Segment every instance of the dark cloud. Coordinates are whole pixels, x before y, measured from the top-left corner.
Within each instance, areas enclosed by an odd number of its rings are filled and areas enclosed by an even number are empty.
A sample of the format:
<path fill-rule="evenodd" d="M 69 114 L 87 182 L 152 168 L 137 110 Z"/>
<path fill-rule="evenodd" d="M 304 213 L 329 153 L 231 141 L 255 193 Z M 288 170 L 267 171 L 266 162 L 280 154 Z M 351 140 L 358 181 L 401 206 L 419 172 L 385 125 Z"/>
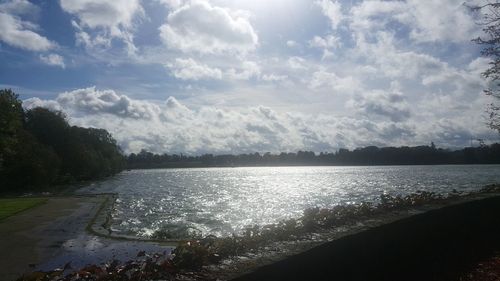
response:
<path fill-rule="evenodd" d="M 411 116 L 411 112 L 404 96 L 400 93 L 396 92 L 390 93 L 378 91 L 375 91 L 359 97 L 354 103 L 355 107 L 357 107 L 360 113 L 369 117 L 374 117 L 374 116 L 387 118 L 394 122 L 400 122 L 408 120 Z"/>

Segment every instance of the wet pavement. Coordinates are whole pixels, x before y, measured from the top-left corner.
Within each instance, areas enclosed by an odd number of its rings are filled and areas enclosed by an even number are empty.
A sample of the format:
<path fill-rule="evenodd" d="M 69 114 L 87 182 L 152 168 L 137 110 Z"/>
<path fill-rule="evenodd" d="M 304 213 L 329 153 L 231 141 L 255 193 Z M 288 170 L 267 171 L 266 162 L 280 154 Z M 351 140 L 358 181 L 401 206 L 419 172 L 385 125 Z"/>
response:
<path fill-rule="evenodd" d="M 170 253 L 172 246 L 151 242 L 106 238 L 87 231 L 108 195 L 88 196 L 50 197 L 46 203 L 8 218 L 0 222 L 0 251 L 5 258 L 0 259 L 0 280 L 14 280 L 25 273 L 38 270 L 51 270 L 55 268 L 61 268 L 69 262 L 72 268 L 78 268 L 88 264 L 97 264 L 116 259 L 122 261 L 130 260 L 136 257 L 139 251 L 154 252 L 163 252 Z"/>

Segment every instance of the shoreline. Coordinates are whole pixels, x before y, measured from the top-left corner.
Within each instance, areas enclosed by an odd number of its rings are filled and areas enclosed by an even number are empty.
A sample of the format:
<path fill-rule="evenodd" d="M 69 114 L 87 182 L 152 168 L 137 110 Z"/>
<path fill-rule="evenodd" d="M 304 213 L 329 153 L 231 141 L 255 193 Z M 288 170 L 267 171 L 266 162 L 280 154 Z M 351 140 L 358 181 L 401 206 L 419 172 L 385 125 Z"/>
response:
<path fill-rule="evenodd" d="M 168 239 L 155 239 L 151 238 L 128 235 L 117 234 L 112 231 L 110 227 L 111 222 L 111 216 L 114 205 L 117 198 L 117 194 L 111 193 L 107 194 L 103 194 L 107 196 L 105 200 L 104 200 L 92 219 L 89 222 L 86 228 L 86 231 L 95 236 L 114 240 L 136 242 L 142 242 L 168 244 L 172 246 L 176 246 L 180 242 L 181 242 L 186 240 L 190 238 Z"/>
<path fill-rule="evenodd" d="M 144 241 L 127 241 L 97 236 L 88 230 L 94 222 L 104 204 L 113 195 L 107 194 L 100 194 L 96 195 L 49 196 L 46 203 L 29 209 L 10 217 L 0 222 L 0 251 L 10 254 L 8 259 L 0 259 L 0 280 L 11 281 L 20 277 L 24 274 L 39 271 L 51 270 L 55 268 L 61 268 L 70 261 L 72 268 L 78 268 L 90 264 L 109 261 L 114 259 L 127 260 L 134 258 L 138 252 L 143 250 L 152 251 L 170 251 L 173 247 L 168 245 Z"/>
<path fill-rule="evenodd" d="M 73 261 L 72 268 L 76 269 L 85 265 L 104 263 L 115 259 L 126 261 L 135 259 L 138 252 L 143 251 L 150 253 L 171 252 L 176 245 L 176 241 L 140 239 L 116 236 L 106 233 L 115 194 L 100 194 L 96 195 L 79 195 L 63 197 L 48 197 L 48 202 L 7 219 L 0 224 L 0 249 L 14 253 L 12 259 L 0 261 L 0 280 L 13 280 L 25 273 L 37 270 L 45 271 L 63 267 L 69 261 Z M 499 200 L 499 206 L 496 213 L 500 213 L 500 195 L 499 192 L 470 195 L 441 202 L 428 204 L 403 210 L 394 211 L 359 221 L 354 224 L 325 230 L 318 233 L 312 233 L 306 240 L 276 242 L 254 252 L 250 252 L 240 256 L 226 259 L 220 264 L 205 266 L 200 272 L 202 276 L 224 280 L 247 278 L 261 272 L 263 268 L 272 268 L 279 264 L 288 262 L 317 249 L 353 237 L 361 236 L 380 228 L 390 228 L 395 224 L 423 216 L 435 221 L 434 215 L 445 209 L 456 208 L 469 204 L 481 205 L 484 200 Z M 310 260 L 324 260 L 325 256 L 308 257 L 306 263 Z M 256 279 L 240 279 L 243 280 L 268 280 L 260 276 Z M 315 271 L 321 272 L 321 268 L 310 268 Z M 277 277 L 273 276 L 272 280 L 281 280 Z M 285 280 L 295 280 L 289 276 Z M 359 263 L 353 260 L 353 264 Z"/>
<path fill-rule="evenodd" d="M 494 197 L 500 197 L 500 192 L 489 192 L 487 193 L 469 194 L 462 197 L 450 198 L 443 201 L 432 202 L 421 205 L 410 207 L 406 209 L 400 209 L 384 212 L 373 216 L 365 217 L 348 224 L 336 226 L 319 230 L 309 234 L 304 237 L 300 237 L 295 240 L 275 241 L 256 251 L 251 251 L 244 254 L 226 259 L 220 264 L 207 266 L 205 269 L 207 276 L 221 278 L 221 280 L 231 280 L 246 274 L 250 274 L 259 268 L 271 265 L 308 251 L 314 248 L 348 237 L 358 235 L 372 229 L 382 227 L 417 216 L 424 215 L 430 212 L 438 211 L 441 209 L 461 205 Z"/>
<path fill-rule="evenodd" d="M 500 249 L 500 200 L 500 195 L 496 194 L 485 198 L 461 202 L 430 210 L 385 224 L 350 234 L 270 264 L 264 265 L 233 278 L 234 281 L 262 280 L 424 280 L 458 280 L 459 275 L 471 269 L 469 267 Z"/>

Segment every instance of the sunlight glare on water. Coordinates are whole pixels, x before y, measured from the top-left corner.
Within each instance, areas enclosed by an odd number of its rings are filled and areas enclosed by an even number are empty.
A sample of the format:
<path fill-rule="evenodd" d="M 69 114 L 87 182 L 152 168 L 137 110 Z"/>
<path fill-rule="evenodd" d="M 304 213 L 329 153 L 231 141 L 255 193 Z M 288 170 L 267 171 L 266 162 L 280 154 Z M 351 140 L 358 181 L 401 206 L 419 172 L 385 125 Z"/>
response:
<path fill-rule="evenodd" d="M 459 166 L 395 166 L 373 167 L 262 167 L 138 170 L 128 171 L 108 180 L 95 183 L 81 189 L 80 192 L 89 193 L 115 192 L 119 194 L 113 215 L 112 229 L 120 234 L 146 236 L 161 228 L 167 229 L 176 236 L 182 237 L 191 234 L 226 236 L 239 232 L 247 226 L 275 223 L 281 220 L 301 216 L 305 209 L 313 207 L 329 208 L 339 204 L 358 203 L 364 201 L 377 202 L 381 194 L 407 194 L 422 190 L 447 193 L 453 190 L 470 191 L 491 183 L 500 182 L 500 165 L 478 165 L 472 166 L 463 165 Z"/>

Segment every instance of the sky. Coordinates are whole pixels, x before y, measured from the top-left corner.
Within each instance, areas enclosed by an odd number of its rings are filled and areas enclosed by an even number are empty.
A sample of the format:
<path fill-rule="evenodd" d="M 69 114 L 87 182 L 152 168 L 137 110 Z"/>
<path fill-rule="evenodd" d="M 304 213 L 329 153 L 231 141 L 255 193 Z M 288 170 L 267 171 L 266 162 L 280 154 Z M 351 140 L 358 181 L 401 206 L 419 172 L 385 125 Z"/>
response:
<path fill-rule="evenodd" d="M 499 135 L 487 127 L 486 106 L 493 101 L 482 92 L 488 85 L 481 76 L 490 61 L 480 55 L 480 48 L 470 40 L 481 35 L 480 17 L 466 6 L 476 2 L 453 0 L 406 1 L 354 0 L 68 0 L 48 1 L 0 0 L 0 88 L 10 88 L 20 95 L 26 109 L 40 106 L 63 111 L 72 125 L 103 128 L 112 134 L 126 153 L 148 150 L 157 153 L 214 154 L 233 153 L 314 151 L 321 152 L 372 145 L 381 146 L 428 145 L 433 141 L 438 147 L 455 148 L 477 144 L 476 139 L 484 139 L 488 143 L 500 140 Z"/>

